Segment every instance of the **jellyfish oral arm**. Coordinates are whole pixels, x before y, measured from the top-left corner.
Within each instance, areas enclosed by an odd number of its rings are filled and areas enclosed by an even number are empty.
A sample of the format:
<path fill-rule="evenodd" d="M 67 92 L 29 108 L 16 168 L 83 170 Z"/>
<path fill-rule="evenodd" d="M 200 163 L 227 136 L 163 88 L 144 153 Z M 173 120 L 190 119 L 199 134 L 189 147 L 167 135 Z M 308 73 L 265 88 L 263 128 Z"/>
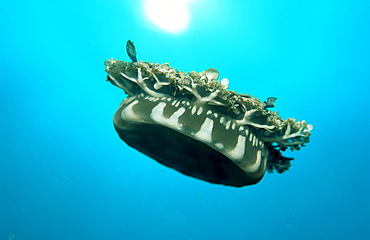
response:
<path fill-rule="evenodd" d="M 310 132 L 313 128 L 314 127 L 310 124 L 306 124 L 305 120 L 298 122 L 294 122 L 294 119 L 288 119 L 285 127 L 285 131 L 282 131 L 273 133 L 269 133 L 265 132 L 265 136 L 262 136 L 262 139 L 266 142 L 275 142 L 281 145 L 282 146 L 287 146 L 291 148 L 293 150 L 299 150 L 301 146 L 305 145 L 304 144 L 309 142 L 309 137 L 312 133 Z"/>
<path fill-rule="evenodd" d="M 166 95 L 158 93 L 154 90 L 149 89 L 145 83 L 144 81 L 148 79 L 148 77 L 143 78 L 142 75 L 141 68 L 138 68 L 138 74 L 137 78 L 131 78 L 129 77 L 123 73 L 121 73 L 122 77 L 127 79 L 135 83 L 144 91 L 150 95 L 156 97 L 163 97 Z"/>

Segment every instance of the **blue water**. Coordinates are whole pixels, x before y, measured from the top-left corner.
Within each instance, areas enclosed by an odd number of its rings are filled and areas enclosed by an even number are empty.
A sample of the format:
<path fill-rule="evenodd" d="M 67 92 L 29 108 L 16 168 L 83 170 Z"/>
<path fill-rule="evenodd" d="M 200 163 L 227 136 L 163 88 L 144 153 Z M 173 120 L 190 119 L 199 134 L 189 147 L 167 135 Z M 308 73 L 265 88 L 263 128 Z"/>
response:
<path fill-rule="evenodd" d="M 85 1 L 23 1 L 3 1 L 0 11 L 0 52 L 1 56 L 0 115 L 0 239 L 26 240 L 177 239 L 206 240 L 231 239 L 370 239 L 369 147 L 370 114 L 368 105 L 370 84 L 370 1 L 280 1 L 200 0 L 190 3 L 191 20 L 187 31 L 177 35 L 162 31 L 147 22 L 139 0 Z M 122 91 L 105 81 L 104 60 L 112 57 L 129 62 L 124 45 L 129 38 L 135 42 L 139 60 L 166 62 L 182 71 L 202 71 L 211 67 L 216 68 L 230 81 L 230 89 L 252 95 L 262 100 L 272 96 L 278 98 L 275 108 L 283 118 L 294 117 L 314 125 L 311 142 L 300 151 L 285 153 L 295 159 L 289 172 L 282 174 L 267 174 L 257 185 L 240 188 L 215 185 L 185 176 L 156 162 L 126 145 L 120 140 L 113 127 L 112 116 L 125 96 Z"/>

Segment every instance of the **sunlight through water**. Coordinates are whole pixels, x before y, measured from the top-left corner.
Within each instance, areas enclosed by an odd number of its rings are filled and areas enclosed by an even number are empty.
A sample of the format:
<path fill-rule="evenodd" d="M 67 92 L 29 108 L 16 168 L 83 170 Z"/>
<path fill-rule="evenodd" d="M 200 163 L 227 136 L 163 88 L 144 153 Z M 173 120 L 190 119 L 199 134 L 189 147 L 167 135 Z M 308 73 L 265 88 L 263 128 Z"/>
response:
<path fill-rule="evenodd" d="M 148 21 L 152 23 L 156 26 L 165 31 L 176 34 L 181 33 L 187 30 L 190 21 L 191 15 L 189 10 L 188 5 L 192 0 L 143 0 L 143 10 L 146 17 Z"/>

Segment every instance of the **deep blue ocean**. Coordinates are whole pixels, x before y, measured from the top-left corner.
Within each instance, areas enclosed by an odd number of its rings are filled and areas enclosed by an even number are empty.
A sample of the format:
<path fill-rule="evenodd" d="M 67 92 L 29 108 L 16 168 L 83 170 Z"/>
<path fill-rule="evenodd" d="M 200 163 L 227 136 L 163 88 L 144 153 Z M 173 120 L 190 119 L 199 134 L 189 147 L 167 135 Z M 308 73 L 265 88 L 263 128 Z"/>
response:
<path fill-rule="evenodd" d="M 188 2 L 146 0 L 74 1 L 21 0 L 3 2 L 0 11 L 0 52 L 1 56 L 0 111 L 0 240 L 130 240 L 175 239 L 179 240 L 312 239 L 334 240 L 343 239 L 370 239 L 370 146 L 370 113 L 369 109 L 370 69 L 370 2 L 366 0 L 342 1 L 323 0 L 303 1 L 195 0 Z M 107 82 L 104 61 L 112 57 L 119 60 L 130 61 L 126 53 L 126 43 L 129 39 L 135 42 L 138 60 L 168 64 L 182 71 L 203 71 L 209 68 L 217 68 L 221 78 L 228 78 L 230 90 L 253 95 L 262 101 L 271 96 L 278 98 L 274 109 L 284 118 L 293 117 L 314 125 L 310 143 L 299 151 L 286 151 L 286 156 L 295 158 L 289 171 L 282 174 L 266 174 L 259 184 L 238 188 L 213 184 L 189 177 L 162 165 L 125 144 L 118 136 L 113 126 L 113 115 L 126 95 L 122 90 Z M 185 19 L 181 29 L 176 29 L 177 18 Z"/>

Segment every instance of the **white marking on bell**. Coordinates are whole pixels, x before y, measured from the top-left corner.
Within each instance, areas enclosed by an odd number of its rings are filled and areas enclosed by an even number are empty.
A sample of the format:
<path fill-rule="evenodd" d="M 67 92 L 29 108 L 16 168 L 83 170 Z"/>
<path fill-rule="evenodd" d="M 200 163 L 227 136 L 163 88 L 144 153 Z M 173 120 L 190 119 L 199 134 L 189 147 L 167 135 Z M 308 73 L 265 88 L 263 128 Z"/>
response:
<path fill-rule="evenodd" d="M 240 132 L 244 131 L 244 127 L 242 126 L 240 126 L 239 129 Z"/>
<path fill-rule="evenodd" d="M 207 115 L 211 115 L 212 113 L 211 109 L 210 111 L 209 109 L 206 113 Z"/>
<path fill-rule="evenodd" d="M 255 163 L 245 168 L 244 167 L 244 171 L 249 172 L 256 172 L 260 166 L 261 164 L 262 154 L 261 150 L 258 150 L 256 153 L 256 159 Z"/>
<path fill-rule="evenodd" d="M 225 117 L 221 117 L 220 119 L 220 123 L 223 124 L 225 123 L 226 119 Z"/>
<path fill-rule="evenodd" d="M 190 104 L 187 100 L 185 104 L 187 105 L 185 106 L 190 106 Z"/>
<path fill-rule="evenodd" d="M 237 143 L 233 149 L 226 152 L 227 156 L 232 159 L 236 161 L 240 161 L 243 160 L 245 153 L 245 143 L 246 137 L 242 135 L 239 135 L 238 138 Z"/>
<path fill-rule="evenodd" d="M 253 146 L 257 146 L 256 141 L 257 140 L 256 136 L 253 136 L 252 144 Z"/>
<path fill-rule="evenodd" d="M 254 134 L 250 133 L 249 138 L 249 142 L 251 142 L 253 137 L 253 135 Z"/>
<path fill-rule="evenodd" d="M 230 120 L 226 122 L 225 129 L 228 130 L 229 130 L 231 124 L 231 120 Z"/>
<path fill-rule="evenodd" d="M 185 112 L 185 108 L 183 107 L 182 107 L 177 110 L 177 111 L 173 113 L 169 119 L 169 125 L 174 127 L 181 130 L 182 126 L 179 122 L 179 120 L 178 122 L 180 116 Z"/>
<path fill-rule="evenodd" d="M 133 106 L 140 102 L 137 99 L 129 104 L 122 110 L 121 115 L 122 119 L 130 120 L 134 120 L 135 121 L 140 120 L 141 117 L 136 114 L 133 110 Z"/>
<path fill-rule="evenodd" d="M 214 121 L 212 119 L 208 118 L 206 118 L 203 123 L 200 129 L 195 135 L 196 138 L 198 139 L 209 143 L 212 142 L 212 134 Z"/>
<path fill-rule="evenodd" d="M 216 118 L 218 118 L 218 114 L 216 113 L 215 113 L 212 115 Z"/>
<path fill-rule="evenodd" d="M 183 127 L 182 126 L 178 121 L 179 117 L 185 112 L 185 108 L 182 107 L 172 114 L 170 118 L 168 119 L 163 116 L 163 114 L 164 108 L 168 105 L 164 102 L 160 102 L 158 105 L 153 108 L 151 112 L 150 117 L 153 121 L 166 126 L 176 129 L 180 129 Z"/>
<path fill-rule="evenodd" d="M 180 101 L 177 101 L 176 105 L 175 103 L 175 107 L 179 107 L 180 103 Z"/>
<path fill-rule="evenodd" d="M 223 149 L 224 148 L 224 144 L 220 143 L 215 143 L 215 147 L 219 149 Z"/>
<path fill-rule="evenodd" d="M 167 104 L 164 102 L 160 102 L 158 105 L 153 108 L 150 114 L 150 118 L 155 122 L 160 123 L 165 122 L 163 121 L 167 120 L 163 115 L 164 108 L 165 108 Z"/>
<path fill-rule="evenodd" d="M 172 99 L 171 98 L 167 98 L 167 101 L 171 101 Z"/>
<path fill-rule="evenodd" d="M 176 100 L 172 101 L 171 105 L 174 106 L 178 101 L 179 100 Z"/>
<path fill-rule="evenodd" d="M 196 110 L 196 105 L 194 105 L 191 110 L 191 115 L 194 115 L 197 109 Z"/>
<path fill-rule="evenodd" d="M 197 112 L 197 116 L 198 115 L 202 114 L 203 110 L 203 109 L 200 105 L 199 108 Z"/>
<path fill-rule="evenodd" d="M 231 126 L 232 130 L 235 130 L 236 126 L 236 123 L 234 121 Z"/>

